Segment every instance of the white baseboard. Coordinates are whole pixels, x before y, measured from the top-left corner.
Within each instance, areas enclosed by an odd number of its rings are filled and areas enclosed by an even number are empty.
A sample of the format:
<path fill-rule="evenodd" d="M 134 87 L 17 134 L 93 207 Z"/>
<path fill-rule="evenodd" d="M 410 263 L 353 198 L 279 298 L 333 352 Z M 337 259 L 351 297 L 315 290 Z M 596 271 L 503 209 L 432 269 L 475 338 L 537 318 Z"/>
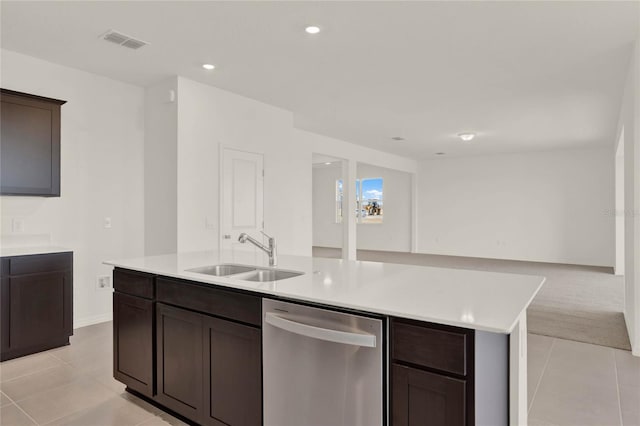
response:
<path fill-rule="evenodd" d="M 112 313 L 110 312 L 104 314 L 75 319 L 74 320 L 74 329 L 105 322 L 112 321 Z"/>

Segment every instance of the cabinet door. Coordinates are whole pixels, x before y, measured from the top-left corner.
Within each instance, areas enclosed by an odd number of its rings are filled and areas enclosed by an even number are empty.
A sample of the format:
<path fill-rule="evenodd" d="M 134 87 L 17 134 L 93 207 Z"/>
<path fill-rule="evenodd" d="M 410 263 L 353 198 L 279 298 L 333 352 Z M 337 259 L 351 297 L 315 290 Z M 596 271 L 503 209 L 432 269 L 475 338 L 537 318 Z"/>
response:
<path fill-rule="evenodd" d="M 392 426 L 462 426 L 466 424 L 465 381 L 396 364 L 392 364 Z"/>
<path fill-rule="evenodd" d="M 114 378 L 128 386 L 128 387 L 149 397 L 153 396 L 154 385 L 153 380 L 154 366 L 153 349 L 153 301 L 115 292 L 113 296 L 113 327 L 114 349 Z"/>
<path fill-rule="evenodd" d="M 0 360 L 4 360 L 10 348 L 10 291 L 10 278 L 7 276 L 2 276 L 0 283 Z M 3 273 L 8 269 L 3 259 L 2 265 Z"/>
<path fill-rule="evenodd" d="M 0 112 L 0 122 L 2 146 L 2 155 L 0 161 L 0 192 L 4 195 L 27 195 L 60 196 L 60 107 L 65 101 L 52 99 L 1 89 L 0 94 L 1 105 Z"/>
<path fill-rule="evenodd" d="M 203 419 L 204 424 L 216 426 L 249 426 L 262 424 L 262 394 L 261 337 L 260 329 L 216 318 L 205 317 L 204 336 L 204 391 L 205 407 Z"/>
<path fill-rule="evenodd" d="M 10 276 L 4 280 L 8 290 L 9 306 L 9 335 L 6 343 L 8 351 L 17 352 L 26 351 L 33 349 L 42 350 L 68 343 L 68 337 L 71 332 L 71 323 L 72 280 L 70 271 L 56 271 L 52 272 Z"/>
<path fill-rule="evenodd" d="M 156 399 L 164 406 L 196 422 L 200 422 L 202 407 L 203 381 L 203 336 L 202 315 L 185 310 L 158 303 L 156 308 L 157 352 L 157 392 Z"/>

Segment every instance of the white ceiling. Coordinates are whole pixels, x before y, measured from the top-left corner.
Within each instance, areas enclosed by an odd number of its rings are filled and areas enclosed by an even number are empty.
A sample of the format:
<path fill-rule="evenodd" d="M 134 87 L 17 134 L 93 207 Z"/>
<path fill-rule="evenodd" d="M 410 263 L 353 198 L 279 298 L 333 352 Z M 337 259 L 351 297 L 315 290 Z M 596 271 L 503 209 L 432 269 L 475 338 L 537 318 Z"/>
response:
<path fill-rule="evenodd" d="M 429 158 L 439 151 L 455 156 L 590 146 L 612 145 L 625 75 L 640 16 L 640 2 L 572 2 L 314 2 L 136 2 L 1 2 L 1 44 L 4 48 L 144 86 L 177 74 L 294 111 L 297 127 L 402 155 Z M 99 35 L 112 28 L 152 43 L 137 52 L 99 40 Z M 462 144 L 454 135 L 467 130 L 479 134 L 473 143 Z M 302 30 L 309 24 L 322 26 L 322 33 L 311 37 Z M 199 66 L 208 61 L 218 68 L 209 73 Z M 401 142 L 389 140 L 395 135 L 407 139 Z"/>

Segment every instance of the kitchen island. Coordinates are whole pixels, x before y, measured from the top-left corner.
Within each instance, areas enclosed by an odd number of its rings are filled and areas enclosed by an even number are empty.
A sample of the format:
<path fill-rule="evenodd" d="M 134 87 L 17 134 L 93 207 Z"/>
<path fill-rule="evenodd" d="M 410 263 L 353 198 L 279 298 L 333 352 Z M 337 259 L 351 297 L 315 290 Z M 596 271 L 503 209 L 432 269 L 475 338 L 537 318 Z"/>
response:
<path fill-rule="evenodd" d="M 383 424 L 403 425 L 421 422 L 421 416 L 429 416 L 434 424 L 526 424 L 527 414 L 526 375 L 526 309 L 544 282 L 542 277 L 476 271 L 280 255 L 278 269 L 303 273 L 277 281 L 256 282 L 240 279 L 243 275 L 212 276 L 190 269 L 223 264 L 248 265 L 268 269 L 266 257 L 260 252 L 221 252 L 213 251 L 175 254 L 104 262 L 114 267 L 114 377 L 127 385 L 128 389 L 200 424 L 260 424 L 262 420 L 262 366 L 261 359 L 263 316 L 261 299 L 272 299 L 376 317 L 384 323 Z M 447 412 L 441 418 L 428 411 L 440 406 Z M 220 367 L 221 358 L 229 364 Z"/>

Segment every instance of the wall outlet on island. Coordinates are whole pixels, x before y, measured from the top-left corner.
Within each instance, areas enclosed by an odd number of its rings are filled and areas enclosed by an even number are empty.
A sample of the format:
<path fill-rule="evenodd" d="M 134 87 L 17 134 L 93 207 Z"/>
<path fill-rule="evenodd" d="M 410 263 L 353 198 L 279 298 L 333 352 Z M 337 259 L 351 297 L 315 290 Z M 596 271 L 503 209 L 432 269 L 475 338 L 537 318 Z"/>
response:
<path fill-rule="evenodd" d="M 112 285 L 111 284 L 111 276 L 107 275 L 103 276 L 98 276 L 97 281 L 97 288 L 100 289 L 111 289 Z"/>

